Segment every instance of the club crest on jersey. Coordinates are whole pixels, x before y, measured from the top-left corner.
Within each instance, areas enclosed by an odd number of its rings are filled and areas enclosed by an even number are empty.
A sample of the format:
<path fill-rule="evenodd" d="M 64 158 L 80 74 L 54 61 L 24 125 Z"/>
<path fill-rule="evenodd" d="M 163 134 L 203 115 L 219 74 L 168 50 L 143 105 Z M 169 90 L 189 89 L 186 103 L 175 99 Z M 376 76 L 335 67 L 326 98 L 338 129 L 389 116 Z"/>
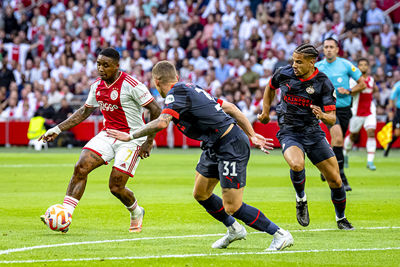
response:
<path fill-rule="evenodd" d="M 116 100 L 118 97 L 118 91 L 114 90 L 113 90 L 110 95 L 110 97 L 112 100 Z"/>
<path fill-rule="evenodd" d="M 169 104 L 175 101 L 174 96 L 172 95 L 168 95 L 165 100 L 165 104 Z"/>
<path fill-rule="evenodd" d="M 340 76 L 338 79 L 337 77 L 337 82 L 340 83 L 342 83 L 343 80 Z"/>
<path fill-rule="evenodd" d="M 310 86 L 306 88 L 306 92 L 309 94 L 313 94 L 315 92 L 315 88 L 314 90 L 313 86 Z"/>

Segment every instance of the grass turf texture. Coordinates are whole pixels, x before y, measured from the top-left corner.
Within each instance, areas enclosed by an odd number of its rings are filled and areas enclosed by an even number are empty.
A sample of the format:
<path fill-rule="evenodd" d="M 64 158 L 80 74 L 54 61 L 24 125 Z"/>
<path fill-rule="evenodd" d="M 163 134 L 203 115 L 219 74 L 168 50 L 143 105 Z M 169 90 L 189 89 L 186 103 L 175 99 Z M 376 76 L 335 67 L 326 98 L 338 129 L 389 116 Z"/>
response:
<path fill-rule="evenodd" d="M 196 149 L 184 150 L 156 149 L 150 158 L 141 161 L 135 176 L 128 184 L 138 198 L 139 204 L 146 209 L 143 232 L 139 234 L 129 233 L 129 214 L 123 206 L 108 190 L 108 177 L 111 169 L 111 165 L 99 167 L 89 175 L 86 191 L 74 214 L 70 231 L 66 234 L 53 232 L 42 224 L 39 217 L 51 205 L 62 202 L 75 163 L 79 157 L 80 149 L 66 150 L 54 149 L 39 153 L 29 152 L 24 148 L 1 148 L 0 155 L 0 264 L 10 261 L 97 258 L 89 261 L 37 262 L 32 265 L 45 266 L 97 265 L 101 266 L 134 264 L 158 266 L 215 266 L 226 265 L 243 266 L 282 265 L 316 266 L 327 265 L 378 266 L 400 266 L 400 229 L 363 229 L 370 227 L 381 227 L 400 226 L 400 180 L 399 167 L 400 151 L 393 150 L 389 158 L 382 158 L 382 151 L 378 151 L 376 159 L 377 172 L 366 170 L 366 151 L 353 152 L 350 156 L 350 167 L 346 172 L 354 191 L 347 194 L 347 218 L 357 227 L 355 231 L 337 231 L 333 206 L 330 199 L 330 191 L 326 183 L 321 182 L 318 171 L 310 162 L 306 162 L 306 191 L 309 204 L 310 225 L 305 229 L 296 222 L 294 190 L 290 181 L 288 168 L 279 150 L 269 155 L 253 150 L 249 165 L 244 201 L 260 209 L 273 221 L 283 228 L 291 230 L 295 240 L 295 245 L 284 251 L 297 253 L 257 254 L 268 247 L 273 238 L 267 234 L 255 234 L 252 228 L 247 227 L 249 234 L 246 241 L 234 242 L 227 250 L 212 250 L 210 245 L 224 233 L 227 229 L 205 212 L 192 196 L 194 169 L 201 151 Z M 138 240 L 44 248 L 4 254 L 4 250 L 34 246 L 89 241 L 195 235 L 222 234 L 213 236 Z M 126 257 L 142 257 L 187 254 L 201 254 L 197 256 L 139 259 L 126 259 Z M 380 249 L 394 247 L 398 249 L 355 251 L 341 251 L 348 249 Z M 328 231 L 299 231 L 311 229 L 332 229 Z M 214 255 L 222 253 L 232 253 L 237 255 Z M 111 257 L 122 257 L 119 259 L 107 259 Z M 218 186 L 216 193 L 221 194 Z"/>

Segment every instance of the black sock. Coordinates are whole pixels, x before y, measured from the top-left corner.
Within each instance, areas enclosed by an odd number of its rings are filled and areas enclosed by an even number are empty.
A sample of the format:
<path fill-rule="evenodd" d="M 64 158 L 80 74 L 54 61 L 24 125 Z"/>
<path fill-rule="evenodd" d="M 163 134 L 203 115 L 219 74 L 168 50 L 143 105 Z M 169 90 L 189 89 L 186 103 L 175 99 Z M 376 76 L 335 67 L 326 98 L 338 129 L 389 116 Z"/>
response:
<path fill-rule="evenodd" d="M 232 225 L 235 221 L 235 219 L 231 216 L 226 213 L 224 208 L 223 203 L 221 198 L 214 194 L 212 194 L 211 197 L 206 200 L 202 201 L 198 201 L 206 210 L 209 214 L 219 221 L 223 223 L 227 227 Z"/>
<path fill-rule="evenodd" d="M 345 216 L 346 198 L 346 193 L 344 189 L 343 184 L 342 187 L 338 188 L 331 188 L 331 199 L 333 204 L 334 204 L 336 215 L 338 218 L 342 218 Z"/>
<path fill-rule="evenodd" d="M 344 173 L 344 162 L 343 147 L 340 147 L 334 146 L 333 149 L 334 152 L 338 162 L 340 174 L 342 180 L 345 185 L 349 184 L 348 183 L 346 175 Z"/>
<path fill-rule="evenodd" d="M 273 234 L 279 229 L 279 227 L 267 218 L 260 210 L 249 205 L 243 202 L 242 206 L 232 215 L 234 217 L 241 220 L 247 225 L 257 230 L 261 231 L 266 232 L 272 235 Z"/>
<path fill-rule="evenodd" d="M 298 197 L 303 198 L 305 194 L 304 190 L 305 186 L 305 169 L 302 169 L 304 170 L 298 172 L 291 170 L 290 171 L 290 177 L 295 190 L 298 196 Z"/>

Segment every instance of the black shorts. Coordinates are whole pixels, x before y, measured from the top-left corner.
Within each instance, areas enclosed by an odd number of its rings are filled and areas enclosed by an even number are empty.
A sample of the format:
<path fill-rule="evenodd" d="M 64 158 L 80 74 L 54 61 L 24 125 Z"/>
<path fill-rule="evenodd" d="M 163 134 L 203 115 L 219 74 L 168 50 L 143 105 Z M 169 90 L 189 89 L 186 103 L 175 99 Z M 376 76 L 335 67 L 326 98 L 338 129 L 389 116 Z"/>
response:
<path fill-rule="evenodd" d="M 333 151 L 322 130 L 311 133 L 306 131 L 304 132 L 295 132 L 283 129 L 279 131 L 277 136 L 282 147 L 282 155 L 290 146 L 296 146 L 300 148 L 308 157 L 314 165 L 325 160 L 335 156 Z M 315 140 L 312 143 L 310 136 Z"/>
<path fill-rule="evenodd" d="M 400 129 L 400 108 L 397 108 L 396 111 L 393 121 L 393 129 Z"/>
<path fill-rule="evenodd" d="M 229 133 L 221 139 L 217 141 L 213 147 L 203 151 L 196 169 L 200 174 L 207 178 L 216 178 L 220 180 L 220 184 L 222 188 L 234 188 L 238 189 L 246 185 L 246 171 L 247 165 L 250 155 L 250 145 L 249 140 L 245 133 L 237 126 L 235 125 Z"/>
<path fill-rule="evenodd" d="M 341 129 L 342 129 L 343 137 L 345 136 L 349 126 L 349 122 L 352 116 L 352 114 L 351 107 L 346 107 L 342 108 L 336 108 L 336 120 L 335 125 L 340 125 Z M 330 125 L 327 125 L 327 126 L 329 130 L 332 126 Z"/>

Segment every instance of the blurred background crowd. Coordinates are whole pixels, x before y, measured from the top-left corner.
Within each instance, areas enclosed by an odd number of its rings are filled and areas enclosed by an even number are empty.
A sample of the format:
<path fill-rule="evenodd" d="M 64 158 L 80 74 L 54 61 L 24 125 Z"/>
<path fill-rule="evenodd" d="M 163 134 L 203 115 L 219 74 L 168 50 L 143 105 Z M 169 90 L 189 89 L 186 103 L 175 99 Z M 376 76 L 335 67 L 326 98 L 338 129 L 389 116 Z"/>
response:
<path fill-rule="evenodd" d="M 358 58 L 365 57 L 370 61 L 371 71 L 381 92 L 375 96 L 379 121 L 386 121 L 388 99 L 394 83 L 400 80 L 400 8 L 395 9 L 397 0 L 374 1 L 370 0 L 252 0 L 187 0 L 1 0 L 0 8 L 0 119 L 28 120 L 38 112 L 50 122 L 58 123 L 66 118 L 85 101 L 90 85 L 97 77 L 96 58 L 101 49 L 111 46 L 116 48 L 121 54 L 120 68 L 147 85 L 158 101 L 163 102 L 151 82 L 151 68 L 157 61 L 166 59 L 174 62 L 180 74 L 180 80 L 198 84 L 212 95 L 235 103 L 253 123 L 262 107 L 263 90 L 276 69 L 289 63 L 293 51 L 300 43 L 309 42 L 318 47 L 323 58 L 321 43 L 327 36 L 340 40 L 340 55 L 356 64 Z"/>

